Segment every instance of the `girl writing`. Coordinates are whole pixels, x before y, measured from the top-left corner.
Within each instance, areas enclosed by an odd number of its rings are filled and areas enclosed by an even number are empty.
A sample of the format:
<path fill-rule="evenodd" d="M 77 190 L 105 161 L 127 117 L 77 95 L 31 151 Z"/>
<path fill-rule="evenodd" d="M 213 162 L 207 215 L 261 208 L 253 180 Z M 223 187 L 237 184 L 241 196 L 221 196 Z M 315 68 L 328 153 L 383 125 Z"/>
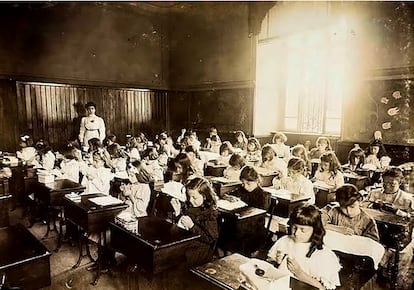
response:
<path fill-rule="evenodd" d="M 231 180 L 239 180 L 241 171 L 242 169 L 245 165 L 245 159 L 239 154 L 235 153 L 230 157 L 229 162 L 229 167 L 226 168 L 223 172 L 223 176 L 228 179 Z"/>
<path fill-rule="evenodd" d="M 295 195 L 295 199 L 309 198 L 309 203 L 314 205 L 315 201 L 315 195 L 312 182 L 304 176 L 305 170 L 305 162 L 301 159 L 296 157 L 292 157 L 289 161 L 287 167 L 288 175 L 280 179 L 274 178 L 273 181 L 273 186 L 277 189 L 284 189 Z"/>
<path fill-rule="evenodd" d="M 253 137 L 252 137 L 248 139 L 247 149 L 247 153 L 245 157 L 246 161 L 246 162 L 250 163 L 250 165 L 254 166 L 260 164 L 261 156 L 261 146 L 257 138 Z"/>
<path fill-rule="evenodd" d="M 320 156 L 320 164 L 318 169 L 315 174 L 315 181 L 323 182 L 327 186 L 336 189 L 344 184 L 344 177 L 340 169 L 340 164 L 334 152 L 326 152 Z"/>
<path fill-rule="evenodd" d="M 319 137 L 318 137 L 316 141 L 316 148 L 312 148 L 310 151 L 309 155 L 310 159 L 318 159 L 324 153 L 330 151 L 332 151 L 332 146 L 331 148 L 330 140 L 326 137 L 321 137 L 323 136 Z"/>
<path fill-rule="evenodd" d="M 275 156 L 275 151 L 274 151 L 272 146 L 270 145 L 265 145 L 262 149 L 262 164 L 259 166 L 275 172 L 279 173 L 279 177 L 283 177 L 287 175 L 287 166 L 286 162 L 282 159 Z"/>
<path fill-rule="evenodd" d="M 247 145 L 248 141 L 246 137 L 244 132 L 242 131 L 236 131 L 235 133 L 235 137 L 236 141 L 233 147 L 236 148 L 237 148 L 241 151 L 246 151 L 247 149 Z"/>

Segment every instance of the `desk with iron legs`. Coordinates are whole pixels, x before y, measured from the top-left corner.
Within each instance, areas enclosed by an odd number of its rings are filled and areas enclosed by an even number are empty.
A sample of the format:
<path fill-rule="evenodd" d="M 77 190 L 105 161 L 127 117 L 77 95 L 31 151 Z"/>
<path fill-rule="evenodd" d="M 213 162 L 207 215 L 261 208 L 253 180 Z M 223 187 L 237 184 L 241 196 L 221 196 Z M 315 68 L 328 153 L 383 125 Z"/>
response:
<path fill-rule="evenodd" d="M 110 222 L 114 220 L 115 216 L 128 207 L 126 204 L 116 204 L 104 206 L 99 206 L 89 200 L 92 198 L 105 196 L 104 194 L 99 193 L 95 194 L 81 195 L 81 202 L 75 202 L 66 197 L 63 200 L 66 220 L 78 227 L 79 256 L 77 262 L 72 268 L 76 268 L 80 265 L 82 258 L 86 256 L 93 260 L 89 251 L 88 240 L 89 235 L 95 233 L 99 235 L 98 246 L 98 261 L 96 261 L 97 271 L 97 275 L 95 279 L 91 284 L 96 285 L 99 279 L 101 273 L 103 252 L 107 245 L 106 231 Z M 86 255 L 83 254 L 83 244 L 85 244 L 86 251 Z"/>

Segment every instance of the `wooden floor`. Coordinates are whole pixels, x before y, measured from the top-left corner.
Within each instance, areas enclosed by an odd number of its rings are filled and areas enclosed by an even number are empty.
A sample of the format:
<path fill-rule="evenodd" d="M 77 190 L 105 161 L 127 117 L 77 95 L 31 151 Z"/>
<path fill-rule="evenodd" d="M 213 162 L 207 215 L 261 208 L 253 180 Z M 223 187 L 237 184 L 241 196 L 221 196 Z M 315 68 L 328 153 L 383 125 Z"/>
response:
<path fill-rule="evenodd" d="M 94 278 L 95 272 L 86 270 L 91 264 L 85 257 L 80 267 L 76 269 L 71 268 L 76 262 L 78 255 L 78 250 L 77 246 L 64 243 L 58 252 L 54 252 L 57 243 L 56 232 L 51 232 L 48 238 L 41 240 L 44 245 L 52 252 L 51 261 L 51 270 L 52 282 L 51 286 L 44 289 L 108 289 L 175 290 L 199 290 L 217 289 L 196 277 L 186 269 L 174 269 L 155 276 L 152 276 L 140 271 L 132 271 L 132 267 L 128 263 L 126 257 L 121 254 L 116 254 L 116 265 L 112 267 L 108 273 L 102 275 L 96 287 L 89 284 Z M 412 289 L 414 277 L 414 264 L 412 261 L 408 274 L 399 278 L 399 283 L 395 289 L 386 283 L 377 281 L 376 277 L 370 280 L 362 289 L 367 290 L 404 289 Z M 21 223 L 28 226 L 27 218 L 22 217 L 22 210 L 18 208 L 10 213 L 10 220 L 11 224 Z M 37 222 L 30 230 L 37 238 L 41 239 L 44 235 L 46 231 L 46 225 Z M 92 247 L 92 255 L 96 257 L 96 248 Z"/>

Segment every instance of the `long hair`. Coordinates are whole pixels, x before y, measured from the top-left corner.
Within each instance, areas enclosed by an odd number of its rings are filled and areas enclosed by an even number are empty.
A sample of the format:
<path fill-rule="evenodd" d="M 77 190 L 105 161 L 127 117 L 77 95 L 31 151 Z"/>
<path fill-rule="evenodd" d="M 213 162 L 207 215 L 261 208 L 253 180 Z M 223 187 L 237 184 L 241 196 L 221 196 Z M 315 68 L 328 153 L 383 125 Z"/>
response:
<path fill-rule="evenodd" d="M 341 167 L 341 165 L 335 153 L 331 151 L 330 151 L 322 154 L 320 157 L 321 162 L 325 162 L 329 163 L 329 170 L 331 173 L 332 177 L 334 177 L 340 169 Z"/>
<path fill-rule="evenodd" d="M 311 244 L 308 252 L 306 255 L 308 258 L 314 253 L 316 249 L 321 250 L 323 247 L 323 239 L 326 232 L 323 226 L 320 210 L 316 206 L 312 205 L 303 205 L 305 206 L 300 206 L 294 209 L 290 216 L 288 223 L 289 227 L 289 234 L 291 234 L 291 228 L 293 224 L 300 225 L 309 226 L 313 227 L 313 232 L 310 241 Z"/>
<path fill-rule="evenodd" d="M 186 192 L 187 200 L 189 200 L 188 190 L 195 190 L 199 192 L 203 197 L 203 200 L 202 209 L 215 208 L 218 197 L 217 196 L 210 184 L 206 179 L 200 177 L 196 177 L 192 179 L 188 181 L 189 182 L 185 185 L 186 189 Z"/>
<path fill-rule="evenodd" d="M 365 154 L 362 148 L 354 148 L 349 152 L 348 157 L 348 163 L 352 165 L 359 169 L 360 167 L 361 169 L 364 164 L 365 160 Z M 355 164 L 355 158 L 359 158 L 358 164 Z"/>
<path fill-rule="evenodd" d="M 273 148 L 269 145 L 264 145 L 266 146 L 263 146 L 261 154 L 262 156 L 262 162 L 268 161 L 272 161 L 275 157 L 276 154 Z"/>
<path fill-rule="evenodd" d="M 233 154 L 232 154 L 229 160 L 229 165 L 233 167 L 237 165 L 238 166 L 241 168 L 245 166 L 245 159 L 242 155 L 235 153 Z"/>
<path fill-rule="evenodd" d="M 330 141 L 327 137 L 325 137 L 321 136 L 317 138 L 316 142 L 316 146 L 318 146 L 318 144 L 322 143 L 326 143 L 327 145 L 327 146 L 325 150 L 326 151 L 332 151 L 332 149 Z"/>
<path fill-rule="evenodd" d="M 240 180 L 253 181 L 260 182 L 260 177 L 258 173 L 253 166 L 245 166 L 242 170 L 240 174 Z"/>
<path fill-rule="evenodd" d="M 240 148 L 244 150 L 248 147 L 247 146 L 248 141 L 244 132 L 242 131 L 237 131 L 236 130 L 235 135 L 236 140 L 235 147 Z M 242 136 L 242 142 L 240 142 L 238 141 L 238 137 Z"/>
<path fill-rule="evenodd" d="M 358 201 L 362 199 L 362 195 L 359 193 L 358 189 L 355 185 L 351 184 L 344 184 L 336 190 L 336 201 L 341 205 L 339 206 L 346 207 L 352 205 L 356 201 Z"/>
<path fill-rule="evenodd" d="M 189 176 L 195 173 L 195 171 L 187 154 L 185 153 L 180 153 L 175 157 L 174 162 L 174 171 L 176 171 L 176 167 L 175 164 L 180 164 L 182 168 L 183 172 L 181 174 L 181 180 L 184 182 L 186 182 Z"/>
<path fill-rule="evenodd" d="M 304 145 L 300 144 L 296 144 L 291 150 L 291 155 L 302 159 L 307 163 L 309 162 L 308 154 Z"/>
<path fill-rule="evenodd" d="M 253 151 L 256 151 L 261 150 L 261 146 L 260 143 L 257 138 L 253 137 L 251 137 L 248 139 L 248 143 L 246 144 L 254 144 L 255 147 Z"/>

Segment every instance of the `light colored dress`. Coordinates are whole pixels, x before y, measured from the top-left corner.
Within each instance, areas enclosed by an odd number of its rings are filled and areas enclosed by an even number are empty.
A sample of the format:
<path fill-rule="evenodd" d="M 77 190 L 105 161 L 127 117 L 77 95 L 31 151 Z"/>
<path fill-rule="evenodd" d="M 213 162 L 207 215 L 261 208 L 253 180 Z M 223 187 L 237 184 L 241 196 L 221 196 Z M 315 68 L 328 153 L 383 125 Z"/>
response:
<path fill-rule="evenodd" d="M 33 147 L 25 147 L 20 150 L 22 151 L 17 151 L 16 154 L 17 158 L 18 158 L 26 162 L 28 166 L 29 165 L 35 165 L 35 160 L 37 153 L 36 149 Z"/>
<path fill-rule="evenodd" d="M 337 188 L 343 185 L 344 185 L 344 177 L 342 172 L 338 171 L 337 171 L 335 175 L 333 175 L 331 174 L 333 173 L 324 171 L 322 172 L 319 170 L 317 170 L 315 174 L 315 180 L 323 182 L 330 187 Z"/>
<path fill-rule="evenodd" d="M 294 179 L 289 176 L 283 177 L 279 180 L 275 178 L 274 179 L 273 183 L 276 189 L 284 189 L 294 194 L 298 195 L 298 199 L 305 198 L 309 198 L 311 199 L 307 202 L 314 205 L 315 201 L 315 195 L 312 182 L 307 178 L 301 175 L 296 179 Z"/>
<path fill-rule="evenodd" d="M 287 257 L 295 259 L 299 264 L 303 271 L 318 281 L 327 289 L 334 289 L 338 286 L 340 286 L 339 272 L 341 268 L 338 258 L 332 250 L 325 246 L 320 250 L 316 249 L 309 258 L 305 256 L 308 252 L 310 247 L 310 243 L 297 243 L 289 236 L 283 236 L 275 243 L 269 251 L 268 255 L 271 259 L 276 260 L 277 251 L 280 251 L 283 255 L 287 253 Z M 279 267 L 280 270 L 285 271 L 292 276 L 295 276 L 287 269 L 287 260 L 285 257 Z"/>
<path fill-rule="evenodd" d="M 88 143 L 88 139 L 89 140 L 93 138 L 99 138 L 102 143 L 106 136 L 105 130 L 106 132 L 104 120 L 100 117 L 99 117 L 95 115 L 92 116 L 88 116 L 81 119 L 80 129 L 79 140 L 82 145 L 82 146 L 89 147 Z"/>

